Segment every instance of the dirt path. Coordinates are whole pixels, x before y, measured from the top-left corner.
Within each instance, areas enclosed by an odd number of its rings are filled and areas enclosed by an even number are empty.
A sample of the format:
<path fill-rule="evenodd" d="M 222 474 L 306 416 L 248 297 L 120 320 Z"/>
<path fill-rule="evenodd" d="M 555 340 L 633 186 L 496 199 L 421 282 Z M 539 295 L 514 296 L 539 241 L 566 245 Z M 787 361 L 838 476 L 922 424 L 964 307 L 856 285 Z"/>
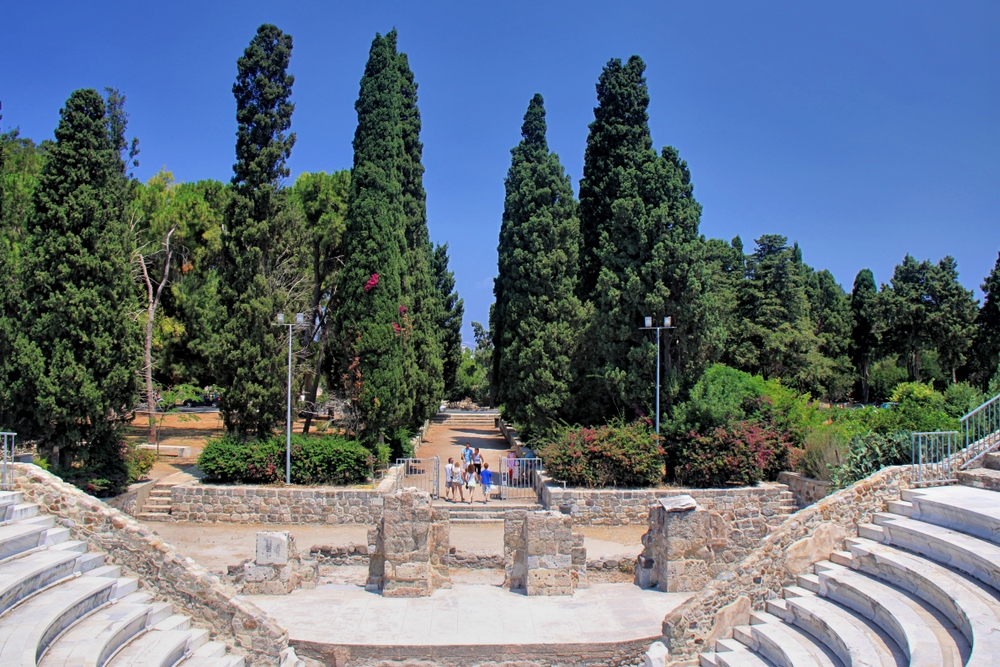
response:
<path fill-rule="evenodd" d="M 441 460 L 443 481 L 443 468 L 449 457 L 460 461 L 465 444 L 469 443 L 472 448 L 479 448 L 491 470 L 498 471 L 500 459 L 506 457 L 509 446 L 497 428 L 484 428 L 476 426 L 463 425 L 431 424 L 424 443 L 419 446 L 416 456 L 423 458 L 439 456 Z"/>

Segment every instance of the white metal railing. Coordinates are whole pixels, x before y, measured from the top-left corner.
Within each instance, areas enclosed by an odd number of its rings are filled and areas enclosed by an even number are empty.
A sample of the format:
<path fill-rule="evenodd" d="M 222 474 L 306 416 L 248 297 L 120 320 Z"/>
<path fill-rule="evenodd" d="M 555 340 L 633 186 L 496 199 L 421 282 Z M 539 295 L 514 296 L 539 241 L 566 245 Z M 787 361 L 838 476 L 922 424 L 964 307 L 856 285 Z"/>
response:
<path fill-rule="evenodd" d="M 1000 395 L 997 395 L 960 418 L 960 432 L 933 432 L 915 433 L 911 434 L 912 452 L 912 483 L 916 486 L 925 486 L 955 483 L 958 471 L 972 467 L 974 463 L 1000 446 Z"/>
<path fill-rule="evenodd" d="M 969 467 L 972 463 L 991 451 L 995 448 L 1000 438 L 1000 395 L 997 395 L 961 418 L 963 436 L 965 446 L 962 453 L 962 460 L 958 463 L 962 469 Z"/>
<path fill-rule="evenodd" d="M 499 465 L 500 487 L 500 499 L 517 499 L 522 498 L 526 499 L 537 500 L 536 479 L 542 470 L 542 459 L 535 457 L 530 458 L 501 458 Z"/>
<path fill-rule="evenodd" d="M 13 488 L 13 472 L 10 466 L 13 462 L 14 452 L 14 448 L 16 433 L 12 432 L 0 432 L 0 448 L 2 448 L 2 471 L 0 471 L 0 489 L 5 490 L 9 490 Z"/>
<path fill-rule="evenodd" d="M 946 484 L 954 482 L 953 459 L 957 449 L 959 432 L 954 431 L 946 432 L 915 432 L 911 434 L 912 456 L 912 466 L 911 485 L 916 486 L 924 486 L 936 484 Z"/>
<path fill-rule="evenodd" d="M 432 498 L 438 498 L 440 494 L 440 457 L 436 456 L 429 458 L 400 458 L 395 461 L 398 467 L 395 489 L 397 491 L 403 488 L 412 487 L 428 492 Z"/>

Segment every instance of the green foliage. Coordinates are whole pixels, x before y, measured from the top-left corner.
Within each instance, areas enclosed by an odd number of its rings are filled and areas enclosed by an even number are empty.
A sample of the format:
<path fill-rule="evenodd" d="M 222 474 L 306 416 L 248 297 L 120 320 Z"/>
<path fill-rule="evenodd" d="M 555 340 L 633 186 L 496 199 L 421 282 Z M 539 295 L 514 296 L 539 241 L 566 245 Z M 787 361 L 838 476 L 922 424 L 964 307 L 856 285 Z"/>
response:
<path fill-rule="evenodd" d="M 620 421 L 596 427 L 577 427 L 563 426 L 557 429 L 551 440 L 540 448 L 538 453 L 545 463 L 546 471 L 556 479 L 570 485 L 590 488 L 629 487 L 644 487 L 658 485 L 663 478 L 662 450 L 647 425 L 641 422 L 626 424 Z"/>
<path fill-rule="evenodd" d="M 489 369 L 482 353 L 468 349 L 463 349 L 461 361 L 456 374 L 456 383 L 450 398 L 454 400 L 470 399 L 478 405 L 489 405 L 490 399 Z"/>
<path fill-rule="evenodd" d="M 273 326 L 276 314 L 285 308 L 284 299 L 299 276 L 288 264 L 295 244 L 295 218 L 290 215 L 279 180 L 288 175 L 286 164 L 296 137 L 288 133 L 294 106 L 289 100 L 294 79 L 287 71 L 293 40 L 273 25 L 264 24 L 237 62 L 238 76 L 232 90 L 237 103 L 237 140 L 232 193 L 225 210 L 225 233 L 222 238 L 223 278 L 219 298 L 226 312 L 216 363 L 216 381 L 225 388 L 220 406 L 227 431 L 240 436 L 267 437 L 284 414 L 284 357 L 280 340 L 285 330 Z"/>
<path fill-rule="evenodd" d="M 775 480 L 781 471 L 787 469 L 791 443 L 787 433 L 777 429 L 771 424 L 745 420 L 718 427 L 703 434 L 692 431 L 677 438 L 670 445 L 668 459 L 668 475 L 681 485 L 704 488 L 730 485 L 743 486 L 753 485 L 762 480 Z"/>
<path fill-rule="evenodd" d="M 32 211 L 26 224 L 21 287 L 20 328 L 16 343 L 17 376 L 13 382 L 22 411 L 25 436 L 40 440 L 40 449 L 52 461 L 54 469 L 79 481 L 73 470 L 100 471 L 101 484 L 94 486 L 95 491 L 114 493 L 128 483 L 127 466 L 122 453 L 120 430 L 134 400 L 140 352 L 138 325 L 130 315 L 138 308 L 130 261 L 135 245 L 125 215 L 128 191 L 124 157 L 118 149 L 124 142 L 123 97 L 115 97 L 117 118 L 112 118 L 102 97 L 95 90 L 74 91 L 62 111 L 54 145 L 49 149 L 32 197 Z"/>
<path fill-rule="evenodd" d="M 978 407 L 987 400 L 987 396 L 977 388 L 965 382 L 960 382 L 948 385 L 943 393 L 944 399 L 944 410 L 950 417 L 960 418 Z"/>
<path fill-rule="evenodd" d="M 979 386 L 986 386 L 1000 364 L 1000 252 L 993 268 L 980 287 L 984 295 L 984 300 L 975 320 L 975 332 L 973 344 L 973 355 L 974 365 L 970 374 L 970 380 Z M 996 395 L 997 391 L 991 391 L 990 396 Z"/>
<path fill-rule="evenodd" d="M 879 342 L 877 332 L 877 304 L 878 292 L 872 272 L 868 269 L 862 269 L 856 276 L 850 302 L 853 319 L 850 348 L 851 359 L 855 366 L 860 383 L 860 393 L 858 397 L 862 403 L 869 403 L 872 366 Z"/>
<path fill-rule="evenodd" d="M 245 440 L 227 434 L 209 441 L 198 459 L 198 468 L 205 473 L 207 482 L 246 484 L 273 484 L 282 482 L 285 478 L 286 442 L 284 436 L 275 436 L 262 440 Z M 292 435 L 292 483 L 310 485 L 347 485 L 364 483 L 377 461 L 369 450 L 357 442 L 336 436 L 308 436 Z"/>
<path fill-rule="evenodd" d="M 434 268 L 438 295 L 441 305 L 438 324 L 442 336 L 443 358 L 443 378 L 446 396 L 452 396 L 456 390 L 458 368 L 463 361 L 461 328 L 464 314 L 464 303 L 455 290 L 454 273 L 448 269 L 448 244 L 434 246 Z"/>
<path fill-rule="evenodd" d="M 579 226 L 571 185 L 556 155 L 547 149 L 544 101 L 537 93 L 529 104 L 522 127 L 522 140 L 512 151 L 512 163 L 505 182 L 506 197 L 498 251 L 498 273 L 494 289 L 496 300 L 491 316 L 494 373 L 498 401 L 506 406 L 505 415 L 520 426 L 527 437 L 547 433 L 555 424 L 568 418 L 579 337 L 588 313 L 576 294 L 578 276 Z"/>
<path fill-rule="evenodd" d="M 885 467 L 910 463 L 912 456 L 912 450 L 910 434 L 905 432 L 896 432 L 892 433 L 871 433 L 855 438 L 851 444 L 843 465 L 833 470 L 831 480 L 837 488 L 842 488 L 867 477 Z"/>
<path fill-rule="evenodd" d="M 859 409 L 835 411 L 834 422 L 846 441 L 872 433 L 887 436 L 901 432 L 918 432 L 958 430 L 959 424 L 957 417 L 949 414 L 944 395 L 934 390 L 931 384 L 904 382 L 897 385 L 890 396 L 890 403 L 888 407 L 867 407 Z"/>
<path fill-rule="evenodd" d="M 843 464 L 847 454 L 847 448 L 842 442 L 840 432 L 832 425 L 822 425 L 811 430 L 807 435 L 803 452 L 799 459 L 796 467 L 797 471 L 811 478 L 825 481 L 829 481 L 833 472 Z"/>

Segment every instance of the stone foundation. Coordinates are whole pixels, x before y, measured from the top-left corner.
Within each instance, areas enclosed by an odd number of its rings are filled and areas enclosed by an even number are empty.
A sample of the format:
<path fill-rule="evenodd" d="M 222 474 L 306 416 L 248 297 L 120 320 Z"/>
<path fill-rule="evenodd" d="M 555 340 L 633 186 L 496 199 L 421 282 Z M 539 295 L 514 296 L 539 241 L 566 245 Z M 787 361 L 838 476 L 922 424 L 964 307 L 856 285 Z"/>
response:
<path fill-rule="evenodd" d="M 202 523 L 305 524 L 375 524 L 381 512 L 381 495 L 375 489 L 351 489 L 331 487 L 314 487 L 288 488 L 261 486 L 208 485 L 195 483 L 171 488 L 171 512 L 166 520 Z"/>
<path fill-rule="evenodd" d="M 583 535 L 572 531 L 572 517 L 557 512 L 513 510 L 505 512 L 504 525 L 506 576 L 505 585 L 513 589 L 524 589 L 527 595 L 572 595 L 576 588 L 587 588 L 587 561 Z"/>
<path fill-rule="evenodd" d="M 819 501 L 835 490 L 831 482 L 810 478 L 800 473 L 786 471 L 779 474 L 779 481 L 787 485 L 794 496 L 795 500 L 799 507 L 804 507 Z"/>
<path fill-rule="evenodd" d="M 368 530 L 369 578 L 365 589 L 380 593 L 387 597 L 415 597 L 428 596 L 438 588 L 451 588 L 448 568 L 444 561 L 449 551 L 450 529 L 449 510 L 432 507 L 430 494 L 411 488 L 385 496 L 381 519 L 376 527 Z"/>
<path fill-rule="evenodd" d="M 257 533 L 256 556 L 254 560 L 247 559 L 241 565 L 228 567 L 228 573 L 243 595 L 278 595 L 287 594 L 298 588 L 305 589 L 314 589 L 318 579 L 318 561 L 301 558 L 295 544 L 294 537 L 287 531 Z"/>

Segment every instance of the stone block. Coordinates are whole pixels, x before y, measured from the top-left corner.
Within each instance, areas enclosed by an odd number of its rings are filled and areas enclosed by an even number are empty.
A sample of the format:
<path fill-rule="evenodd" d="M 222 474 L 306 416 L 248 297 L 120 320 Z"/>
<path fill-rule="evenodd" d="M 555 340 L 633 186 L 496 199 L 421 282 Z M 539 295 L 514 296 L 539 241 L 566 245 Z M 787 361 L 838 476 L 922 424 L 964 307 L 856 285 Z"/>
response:
<path fill-rule="evenodd" d="M 291 535 L 287 532 L 258 532 L 256 538 L 256 555 L 255 562 L 259 565 L 284 565 L 288 562 L 290 553 L 289 544 Z"/>

